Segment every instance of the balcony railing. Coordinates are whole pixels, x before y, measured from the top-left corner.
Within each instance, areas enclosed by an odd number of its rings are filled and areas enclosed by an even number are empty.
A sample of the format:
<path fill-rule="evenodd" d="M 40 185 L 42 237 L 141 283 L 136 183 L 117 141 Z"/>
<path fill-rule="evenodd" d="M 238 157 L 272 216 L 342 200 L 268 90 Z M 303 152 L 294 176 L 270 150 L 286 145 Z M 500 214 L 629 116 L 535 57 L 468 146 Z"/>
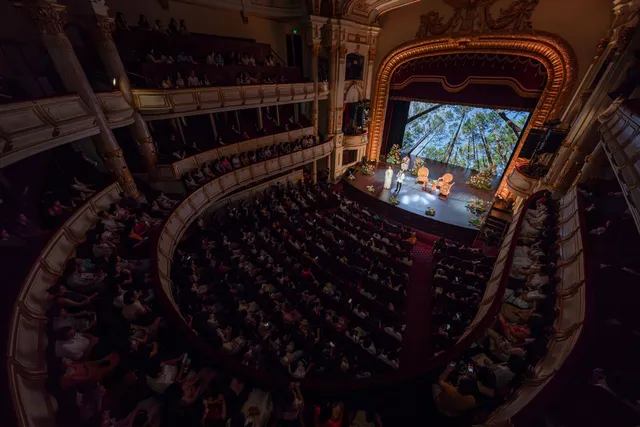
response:
<path fill-rule="evenodd" d="M 364 133 L 359 135 L 344 135 L 344 144 L 345 148 L 358 148 L 366 145 L 368 141 L 368 134 Z"/>
<path fill-rule="evenodd" d="M 158 116 L 158 118 L 165 118 L 183 115 L 219 112 L 252 107 L 274 105 L 312 100 L 315 96 L 314 83 L 297 83 L 279 84 L 186 88 L 173 90 L 153 89 L 137 89 L 133 90 L 136 107 L 144 116 Z M 329 90 L 318 93 L 321 98 L 326 98 Z M 326 89 L 327 86 L 319 85 L 319 89 Z"/>
<path fill-rule="evenodd" d="M 30 156 L 79 139 L 100 133 L 94 116 L 77 94 L 70 94 L 56 97 L 0 105 L 0 167 L 6 166 Z M 106 115 L 111 128 L 115 128 L 132 123 L 134 110 L 125 100 L 120 91 L 96 94 L 101 106 Z"/>
<path fill-rule="evenodd" d="M 559 231 L 558 249 L 560 257 L 557 274 L 558 282 L 556 293 L 556 317 L 553 327 L 553 333 L 548 341 L 546 353 L 534 368 L 533 373 L 508 401 L 494 411 L 482 426 L 494 426 L 512 423 L 518 424 L 516 420 L 525 420 L 531 417 L 530 405 L 546 386 L 551 382 L 573 352 L 580 338 L 586 314 L 585 260 L 583 251 L 584 227 L 581 216 L 581 204 L 577 190 L 575 188 L 559 201 L 558 227 Z M 518 234 L 514 234 L 511 228 L 505 238 L 503 246 L 516 246 Z M 500 265 L 500 254 L 494 270 L 494 276 Z M 526 208 L 521 213 L 513 216 L 523 218 Z M 522 221 L 514 220 L 513 224 Z M 500 269 L 500 275 L 504 269 Z"/>
<path fill-rule="evenodd" d="M 86 136 L 97 134 L 99 130 L 95 123 L 95 117 L 77 95 L 71 94 L 58 97 L 0 105 L 0 168 L 35 154 Z"/>
<path fill-rule="evenodd" d="M 110 205 L 118 200 L 121 189 L 118 183 L 114 183 L 93 197 L 72 215 L 58 231 L 51 238 L 29 273 L 15 302 L 7 346 L 7 366 L 10 392 L 20 427 L 52 427 L 56 425 L 56 415 L 57 405 L 54 397 L 47 392 L 48 377 L 46 355 L 47 339 L 46 313 L 49 308 L 50 300 L 47 290 L 59 281 L 68 260 L 72 256 L 88 230 L 95 225 L 98 212 L 108 209 Z"/>
<path fill-rule="evenodd" d="M 207 163 L 225 156 L 229 156 L 268 146 L 282 142 L 293 141 L 303 136 L 313 135 L 313 127 L 306 127 L 308 128 L 298 129 L 258 138 L 227 145 L 188 157 L 181 160 L 170 165 L 158 165 L 160 179 L 168 180 L 179 179 L 185 173 L 195 169 L 201 167 L 203 163 Z"/>

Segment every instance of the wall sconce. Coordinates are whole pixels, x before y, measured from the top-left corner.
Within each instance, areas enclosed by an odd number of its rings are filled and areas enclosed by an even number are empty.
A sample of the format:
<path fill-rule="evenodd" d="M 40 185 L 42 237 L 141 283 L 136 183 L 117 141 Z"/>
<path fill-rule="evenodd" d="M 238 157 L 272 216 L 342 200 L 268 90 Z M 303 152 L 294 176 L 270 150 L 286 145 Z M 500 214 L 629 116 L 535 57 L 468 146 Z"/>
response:
<path fill-rule="evenodd" d="M 112 81 L 112 84 L 114 88 L 117 86 L 117 79 L 114 77 Z"/>

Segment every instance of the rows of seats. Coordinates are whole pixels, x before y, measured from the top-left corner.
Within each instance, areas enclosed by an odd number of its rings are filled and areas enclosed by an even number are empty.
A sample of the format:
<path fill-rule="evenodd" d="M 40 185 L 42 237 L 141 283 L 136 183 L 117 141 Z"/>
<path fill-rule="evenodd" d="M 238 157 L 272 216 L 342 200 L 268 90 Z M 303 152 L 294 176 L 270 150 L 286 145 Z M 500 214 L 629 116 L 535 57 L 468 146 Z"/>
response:
<path fill-rule="evenodd" d="M 199 221 L 199 227 L 193 238 L 184 242 L 176 253 L 173 272 L 174 295 L 183 315 L 203 339 L 222 352 L 237 357 L 239 362 L 257 369 L 291 374 L 298 381 L 306 376 L 328 378 L 343 376 L 366 377 L 398 367 L 403 329 L 402 310 L 410 260 L 411 233 L 371 214 L 336 194 L 328 195 L 329 188 L 299 184 L 271 188 L 260 198 L 229 209 L 220 217 Z"/>
<path fill-rule="evenodd" d="M 516 232 L 517 244 L 513 249 L 512 261 L 508 271 L 508 279 L 498 315 L 483 337 L 463 353 L 461 357 L 449 363 L 433 387 L 434 400 L 440 412 L 446 417 L 484 418 L 502 403 L 510 398 L 533 372 L 533 368 L 545 354 L 552 327 L 555 319 L 557 247 L 555 243 L 558 237 L 557 220 L 557 205 L 548 193 L 541 193 L 532 199 L 522 214 L 525 218 L 519 223 L 520 227 Z"/>
<path fill-rule="evenodd" d="M 434 356 L 443 353 L 454 345 L 462 336 L 468 328 L 477 312 L 479 304 L 485 291 L 487 280 L 491 274 L 495 258 L 484 255 L 480 249 L 468 248 L 454 242 L 448 242 L 442 237 L 434 245 L 434 260 L 438 262 L 433 267 L 431 315 L 431 336 L 432 352 Z"/>
<path fill-rule="evenodd" d="M 147 258 L 149 239 L 176 202 L 161 194 L 146 194 L 150 204 L 142 204 L 126 196 L 98 215 L 98 225 L 87 233 L 86 242 L 78 246 L 62 277 L 49 291 L 51 304 L 47 314 L 48 346 L 47 350 L 48 390 L 57 400 L 57 421 L 63 425 L 100 426 L 155 426 L 266 425 L 267 421 L 292 425 L 335 423 L 340 426 L 347 418 L 381 422 L 368 401 L 349 402 L 320 400 L 316 405 L 306 404 L 300 387 L 296 382 L 285 388 L 258 389 L 231 374 L 211 368 L 211 362 L 192 350 L 164 319 L 157 303 L 149 272 L 150 264 Z M 182 259 L 182 264 L 188 272 L 190 263 Z M 396 338 L 387 336 L 393 343 Z"/>
<path fill-rule="evenodd" d="M 189 33 L 184 22 L 178 29 L 171 21 L 166 29 L 159 20 L 150 26 L 142 16 L 137 27 L 130 27 L 124 20 L 122 14 L 118 14 L 118 29 L 115 34 L 115 39 L 128 71 L 139 74 L 145 78 L 147 87 L 156 87 L 166 89 L 190 87 L 257 84 L 292 83 L 303 81 L 298 68 L 281 66 L 281 62 L 273 55 L 268 44 L 257 43 L 253 40 L 223 38 L 209 35 Z"/>
<path fill-rule="evenodd" d="M 56 230 L 94 195 L 107 186 L 110 180 L 108 176 L 98 168 L 98 163 L 81 151 L 76 151 L 68 144 L 37 155 L 13 166 L 5 172 L 8 179 L 6 188 L 3 182 L 0 194 L 2 198 L 0 227 L 6 238 L 3 242 L 9 246 L 24 245 L 33 238 L 50 234 Z M 43 169 L 30 175 L 34 178 L 47 177 L 42 185 L 34 183 L 25 168 L 35 167 Z M 38 206 L 31 206 L 36 202 Z"/>
<path fill-rule="evenodd" d="M 198 169 L 186 173 L 181 177 L 188 191 L 194 191 L 207 182 L 241 168 L 270 159 L 275 158 L 294 152 L 313 147 L 319 143 L 315 136 L 309 136 L 304 136 L 292 142 L 285 142 L 263 147 L 256 150 L 252 150 L 233 155 L 229 157 L 223 156 L 218 159 L 214 159 L 210 164 L 206 162 Z"/>
<path fill-rule="evenodd" d="M 306 117 L 302 116 L 295 120 L 292 105 L 280 106 L 281 122 L 276 122 L 274 107 L 264 109 L 262 126 L 259 126 L 254 111 L 251 111 L 252 115 L 238 114 L 238 121 L 232 120 L 224 114 L 216 114 L 212 115 L 216 128 L 216 133 L 214 134 L 210 115 L 206 115 L 180 118 L 181 131 L 184 136 L 184 141 L 176 128 L 171 125 L 169 121 L 159 121 L 153 122 L 151 128 L 154 139 L 157 143 L 160 161 L 164 163 L 171 163 L 191 155 L 195 155 L 204 151 L 248 140 L 276 134 L 309 126 L 310 122 Z"/>

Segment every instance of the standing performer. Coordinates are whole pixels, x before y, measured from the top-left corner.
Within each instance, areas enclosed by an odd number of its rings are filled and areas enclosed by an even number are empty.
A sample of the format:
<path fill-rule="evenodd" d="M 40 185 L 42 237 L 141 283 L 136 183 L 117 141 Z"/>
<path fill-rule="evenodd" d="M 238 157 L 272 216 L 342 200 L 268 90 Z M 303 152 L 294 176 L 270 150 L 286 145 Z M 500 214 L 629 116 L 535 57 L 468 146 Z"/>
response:
<path fill-rule="evenodd" d="M 384 189 L 390 189 L 392 185 L 393 175 L 393 170 L 391 166 L 389 166 L 387 170 L 385 172 L 385 178 L 383 186 Z"/>
<path fill-rule="evenodd" d="M 401 164 L 401 169 L 404 173 L 405 172 L 409 169 L 410 163 L 410 159 L 409 155 L 407 155 L 402 159 Z"/>
<path fill-rule="evenodd" d="M 399 192 L 401 190 L 402 184 L 404 180 L 405 176 L 404 172 L 401 170 L 400 170 L 397 175 L 397 183 L 396 187 L 395 192 Z"/>

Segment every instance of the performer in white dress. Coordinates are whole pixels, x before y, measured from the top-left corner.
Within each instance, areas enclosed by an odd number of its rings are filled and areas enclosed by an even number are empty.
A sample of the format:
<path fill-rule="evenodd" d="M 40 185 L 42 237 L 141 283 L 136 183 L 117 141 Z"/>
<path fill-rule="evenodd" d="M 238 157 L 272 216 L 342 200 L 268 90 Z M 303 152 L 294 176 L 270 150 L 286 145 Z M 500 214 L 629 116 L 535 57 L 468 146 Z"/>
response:
<path fill-rule="evenodd" d="M 407 154 L 402 160 L 401 165 L 401 171 L 405 172 L 409 169 L 410 163 L 410 158 Z"/>
<path fill-rule="evenodd" d="M 393 176 L 393 170 L 391 166 L 389 166 L 387 170 L 385 172 L 385 178 L 383 186 L 384 189 L 390 189 L 392 184 Z"/>
<path fill-rule="evenodd" d="M 400 170 L 397 175 L 397 179 L 396 183 L 397 183 L 396 187 L 395 192 L 399 192 L 402 186 L 405 176 L 404 172 L 401 170 Z"/>

